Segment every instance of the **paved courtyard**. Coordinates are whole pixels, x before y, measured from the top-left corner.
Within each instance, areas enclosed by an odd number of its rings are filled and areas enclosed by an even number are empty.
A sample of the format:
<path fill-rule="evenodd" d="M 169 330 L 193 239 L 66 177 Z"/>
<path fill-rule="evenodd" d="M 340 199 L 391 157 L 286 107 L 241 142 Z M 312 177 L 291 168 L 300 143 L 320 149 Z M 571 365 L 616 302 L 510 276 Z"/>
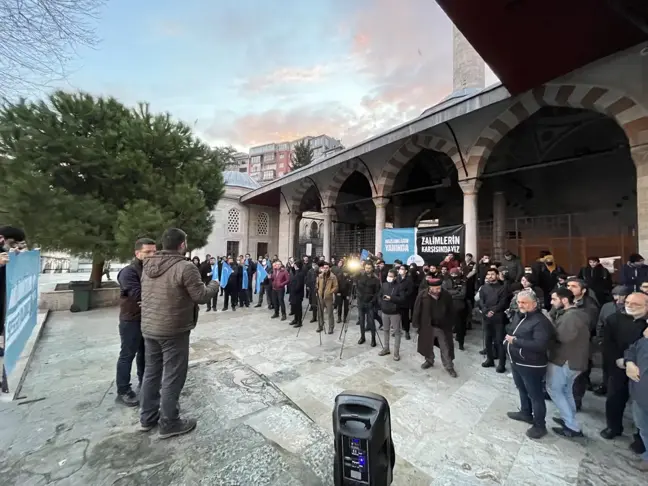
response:
<path fill-rule="evenodd" d="M 153 434 L 136 433 L 137 412 L 114 404 L 114 369 L 118 346 L 116 308 L 80 314 L 56 313 L 50 317 L 21 394 L 26 397 L 22 405 L 1 405 L 0 418 L 0 476 L 2 485 L 106 485 L 312 485 L 332 485 L 332 408 L 335 395 L 347 389 L 377 392 L 390 401 L 396 453 L 395 485 L 544 485 L 642 485 L 646 480 L 629 465 L 635 458 L 628 450 L 629 438 L 606 442 L 597 435 L 603 424 L 603 400 L 588 393 L 581 416 L 587 438 L 575 443 L 551 434 L 538 442 L 525 437 L 526 426 L 506 419 L 506 412 L 517 409 L 517 394 L 510 377 L 480 368 L 480 334 L 474 331 L 455 364 L 460 378 L 452 379 L 440 368 L 423 371 L 412 341 L 403 341 L 402 361 L 377 356 L 378 348 L 357 345 L 358 326 L 350 324 L 343 356 L 340 360 L 339 325 L 334 335 L 323 335 L 321 347 L 314 323 L 305 325 L 298 338 L 288 323 L 270 319 L 267 309 L 251 309 L 203 314 L 192 338 L 192 367 L 182 400 L 183 411 L 200 419 L 196 433 L 162 442 Z"/>

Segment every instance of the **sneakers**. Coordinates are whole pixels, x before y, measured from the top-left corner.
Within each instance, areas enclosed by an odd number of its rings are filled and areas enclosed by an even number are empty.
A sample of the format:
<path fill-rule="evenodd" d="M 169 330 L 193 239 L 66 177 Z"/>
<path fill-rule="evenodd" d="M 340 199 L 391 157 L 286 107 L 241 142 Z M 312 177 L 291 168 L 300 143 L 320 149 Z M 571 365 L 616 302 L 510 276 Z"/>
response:
<path fill-rule="evenodd" d="M 394 361 L 398 361 L 400 360 L 400 356 L 398 351 L 395 351 L 393 355 L 393 357 Z"/>
<path fill-rule="evenodd" d="M 142 432 L 148 432 L 150 431 L 158 425 L 158 421 L 149 424 L 146 424 L 140 423 L 139 427 L 139 431 Z"/>
<path fill-rule="evenodd" d="M 129 407 L 136 407 L 140 404 L 137 396 L 135 392 L 131 390 L 127 392 L 122 394 L 117 395 L 116 402 L 117 402 Z"/>
<path fill-rule="evenodd" d="M 167 439 L 176 436 L 182 435 L 188 433 L 192 431 L 196 428 L 197 423 L 197 419 L 178 419 L 170 424 L 160 425 L 159 430 L 159 439 Z"/>

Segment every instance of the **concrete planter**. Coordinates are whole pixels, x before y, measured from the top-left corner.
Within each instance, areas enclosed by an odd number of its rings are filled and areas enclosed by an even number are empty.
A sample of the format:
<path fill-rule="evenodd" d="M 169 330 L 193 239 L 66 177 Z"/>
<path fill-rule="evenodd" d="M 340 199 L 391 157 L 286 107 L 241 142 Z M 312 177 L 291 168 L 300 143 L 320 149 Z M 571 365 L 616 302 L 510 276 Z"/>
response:
<path fill-rule="evenodd" d="M 55 290 L 50 292 L 41 292 L 39 304 L 39 309 L 43 309 L 53 311 L 69 311 L 73 303 L 73 291 L 68 289 L 68 283 L 57 284 Z M 113 282 L 104 282 L 102 288 L 92 290 L 90 309 L 97 308 L 110 307 L 119 305 L 120 295 L 120 290 L 117 284 Z"/>

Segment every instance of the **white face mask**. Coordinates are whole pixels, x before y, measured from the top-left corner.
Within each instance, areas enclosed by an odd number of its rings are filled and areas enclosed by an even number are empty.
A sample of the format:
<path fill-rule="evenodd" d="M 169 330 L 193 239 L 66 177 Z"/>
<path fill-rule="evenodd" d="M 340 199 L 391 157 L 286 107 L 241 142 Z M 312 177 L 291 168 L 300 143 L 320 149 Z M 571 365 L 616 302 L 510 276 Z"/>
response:
<path fill-rule="evenodd" d="M 389 276 L 388 276 L 386 280 L 387 280 L 387 282 L 391 283 L 394 279 L 393 277 Z"/>

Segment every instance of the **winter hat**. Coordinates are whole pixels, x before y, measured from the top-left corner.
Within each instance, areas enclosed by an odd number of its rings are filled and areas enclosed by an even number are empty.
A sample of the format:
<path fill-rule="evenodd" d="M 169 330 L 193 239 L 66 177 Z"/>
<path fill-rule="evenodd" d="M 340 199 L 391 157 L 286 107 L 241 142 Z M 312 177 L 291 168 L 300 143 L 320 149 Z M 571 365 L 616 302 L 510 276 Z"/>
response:
<path fill-rule="evenodd" d="M 612 295 L 621 296 L 626 296 L 632 293 L 628 287 L 621 285 L 616 285 L 612 290 Z"/>
<path fill-rule="evenodd" d="M 438 287 L 442 285 L 442 283 L 441 279 L 436 278 L 428 281 L 429 286 L 434 287 Z"/>

